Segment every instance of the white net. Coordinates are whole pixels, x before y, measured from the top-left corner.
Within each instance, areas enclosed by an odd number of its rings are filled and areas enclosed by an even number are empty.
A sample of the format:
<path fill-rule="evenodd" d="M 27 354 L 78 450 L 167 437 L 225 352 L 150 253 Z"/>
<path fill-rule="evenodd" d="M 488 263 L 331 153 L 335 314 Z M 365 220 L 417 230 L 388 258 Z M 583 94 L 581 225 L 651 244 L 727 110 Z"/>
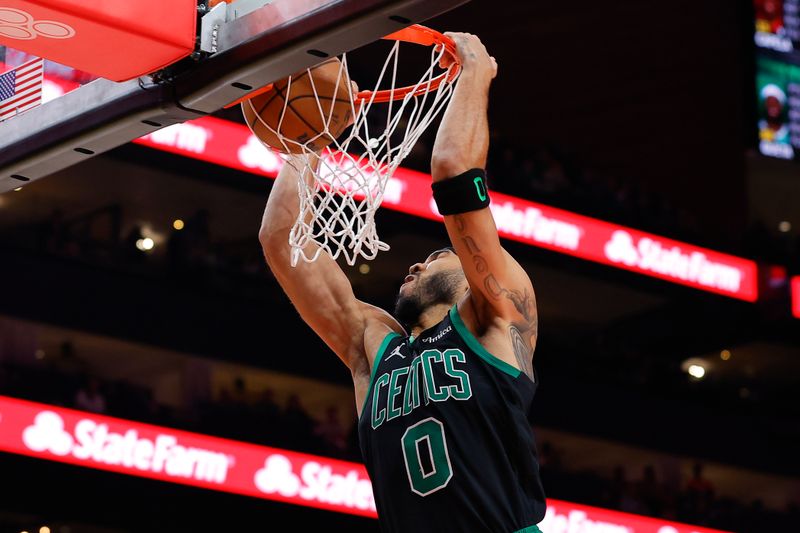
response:
<path fill-rule="evenodd" d="M 315 261 L 323 251 L 336 260 L 340 255 L 352 266 L 360 256 L 368 260 L 375 258 L 378 252 L 388 250 L 389 246 L 379 238 L 375 222 L 375 214 L 382 202 L 388 182 L 425 130 L 446 106 L 452 95 L 458 67 L 452 63 L 445 74 L 440 64 L 446 51 L 444 46 L 431 47 L 431 64 L 415 84 L 399 89 L 397 84 L 401 41 L 395 41 L 381 70 L 374 91 L 363 92 L 357 97 L 353 92 L 347 67 L 347 54 L 342 55 L 334 94 L 338 95 L 340 86 L 347 87 L 353 124 L 337 137 L 331 127 L 335 107 L 328 98 L 319 98 L 310 68 L 308 73 L 324 128 L 318 135 L 300 142 L 283 135 L 281 128 L 291 96 L 291 77 L 286 85 L 283 111 L 275 129 L 258 117 L 259 122 L 279 138 L 285 152 L 303 153 L 312 157 L 298 159 L 306 162 L 299 175 L 313 175 L 313 179 L 301 179 L 298 187 L 300 204 L 298 217 L 290 233 L 291 263 L 294 267 L 300 259 L 309 262 Z M 330 143 L 317 160 L 313 155 L 318 146 Z M 380 88 L 383 97 L 390 96 L 385 103 L 377 95 Z"/>

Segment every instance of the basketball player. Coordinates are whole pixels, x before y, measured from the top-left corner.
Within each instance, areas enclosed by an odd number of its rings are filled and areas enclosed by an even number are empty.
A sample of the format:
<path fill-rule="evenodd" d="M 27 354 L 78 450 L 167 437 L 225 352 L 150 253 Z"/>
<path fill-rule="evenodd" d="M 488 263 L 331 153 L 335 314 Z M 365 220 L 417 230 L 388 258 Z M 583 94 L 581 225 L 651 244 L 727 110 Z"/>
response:
<path fill-rule="evenodd" d="M 269 196 L 259 234 L 268 265 L 304 320 L 342 360 L 352 374 L 359 417 L 359 441 L 371 479 L 382 532 L 410 533 L 481 532 L 491 533 L 536 532 L 545 512 L 545 499 L 539 475 L 534 438 L 528 417 L 536 386 L 532 357 L 537 338 L 537 310 L 532 282 L 518 263 L 502 247 L 489 205 L 484 173 L 489 137 L 487 118 L 488 92 L 498 67 L 477 36 L 452 32 L 463 67 L 455 91 L 438 130 L 432 157 L 433 193 L 453 247 L 435 251 L 411 267 L 399 291 L 394 315 L 357 299 L 345 274 L 331 257 L 323 253 L 316 262 L 290 266 L 289 232 L 298 215 L 298 172 L 306 163 L 285 164 Z"/>

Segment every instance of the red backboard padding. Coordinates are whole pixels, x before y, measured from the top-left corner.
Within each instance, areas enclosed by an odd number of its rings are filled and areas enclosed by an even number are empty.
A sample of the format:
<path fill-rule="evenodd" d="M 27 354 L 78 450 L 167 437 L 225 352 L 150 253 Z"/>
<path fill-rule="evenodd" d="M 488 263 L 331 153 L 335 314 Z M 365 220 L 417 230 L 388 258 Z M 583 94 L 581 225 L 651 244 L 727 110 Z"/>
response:
<path fill-rule="evenodd" d="M 194 50 L 197 20 L 197 0 L 4 0 L 0 5 L 0 44 L 27 52 L 113 81 L 125 81 L 158 70 L 187 56 Z"/>

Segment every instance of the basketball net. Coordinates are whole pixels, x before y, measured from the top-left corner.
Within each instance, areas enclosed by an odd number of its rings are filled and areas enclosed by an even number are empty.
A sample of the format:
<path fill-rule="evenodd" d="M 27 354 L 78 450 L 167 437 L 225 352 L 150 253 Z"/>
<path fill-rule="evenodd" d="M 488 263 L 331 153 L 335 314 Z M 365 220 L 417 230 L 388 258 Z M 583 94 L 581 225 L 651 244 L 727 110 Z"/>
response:
<path fill-rule="evenodd" d="M 354 123 L 319 154 L 319 164 L 311 145 L 322 138 L 324 143 L 332 138 L 329 128 L 335 106 L 328 104 L 323 108 L 309 68 L 309 76 L 318 108 L 325 126 L 325 130 L 301 143 L 281 135 L 281 124 L 285 115 L 291 89 L 291 77 L 287 86 L 283 110 L 275 130 L 256 114 L 260 122 L 278 136 L 286 152 L 301 153 L 311 157 L 293 158 L 306 168 L 297 169 L 300 176 L 298 186 L 300 206 L 297 219 L 290 233 L 291 263 L 294 267 L 300 259 L 313 263 L 324 250 L 334 259 L 342 255 L 350 266 L 360 257 L 369 260 L 374 259 L 379 251 L 389 250 L 389 246 L 378 237 L 375 221 L 375 213 L 382 203 L 386 188 L 396 169 L 409 153 L 422 134 L 447 105 L 452 96 L 460 65 L 453 61 L 445 73 L 438 65 L 446 53 L 452 58 L 454 49 L 445 45 L 433 46 L 431 50 L 431 64 L 416 84 L 401 88 L 397 87 L 400 41 L 410 41 L 422 44 L 437 44 L 437 40 L 421 43 L 417 37 L 405 39 L 400 31 L 382 68 L 374 90 L 353 93 L 347 66 L 347 55 L 343 53 L 334 94 L 338 94 L 340 84 L 346 84 Z M 432 29 L 423 28 L 443 39 L 448 39 Z"/>

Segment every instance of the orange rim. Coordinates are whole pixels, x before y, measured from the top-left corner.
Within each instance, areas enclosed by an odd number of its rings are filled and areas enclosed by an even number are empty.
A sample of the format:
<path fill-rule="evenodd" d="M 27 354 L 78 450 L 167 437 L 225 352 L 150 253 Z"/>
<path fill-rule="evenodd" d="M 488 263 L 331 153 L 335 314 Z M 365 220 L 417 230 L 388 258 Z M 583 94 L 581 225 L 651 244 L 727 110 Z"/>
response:
<path fill-rule="evenodd" d="M 412 86 L 374 91 L 365 90 L 358 93 L 355 98 L 355 103 L 360 104 L 364 102 L 386 102 L 394 100 L 401 100 L 410 94 L 417 95 L 437 90 L 443 82 L 453 82 L 458 75 L 461 66 L 457 56 L 455 42 L 450 38 L 435 30 L 418 24 L 414 24 L 384 37 L 385 40 L 393 40 L 417 44 L 425 46 L 444 46 L 445 54 L 450 56 L 450 60 L 455 65 L 444 73 L 434 78 L 431 82 L 416 87 Z"/>
<path fill-rule="evenodd" d="M 392 40 L 417 44 L 424 46 L 444 46 L 445 54 L 449 56 L 454 66 L 442 74 L 432 79 L 430 83 L 423 84 L 418 87 L 411 86 L 374 91 L 366 90 L 358 92 L 355 96 L 354 103 L 359 104 L 369 101 L 383 103 L 395 100 L 401 100 L 409 94 L 418 95 L 437 90 L 442 83 L 446 81 L 450 83 L 458 76 L 461 66 L 457 56 L 455 42 L 450 38 L 435 30 L 418 24 L 414 24 L 384 37 L 385 40 Z M 233 107 L 269 90 L 273 87 L 273 82 L 246 95 L 224 106 L 225 109 Z"/>

